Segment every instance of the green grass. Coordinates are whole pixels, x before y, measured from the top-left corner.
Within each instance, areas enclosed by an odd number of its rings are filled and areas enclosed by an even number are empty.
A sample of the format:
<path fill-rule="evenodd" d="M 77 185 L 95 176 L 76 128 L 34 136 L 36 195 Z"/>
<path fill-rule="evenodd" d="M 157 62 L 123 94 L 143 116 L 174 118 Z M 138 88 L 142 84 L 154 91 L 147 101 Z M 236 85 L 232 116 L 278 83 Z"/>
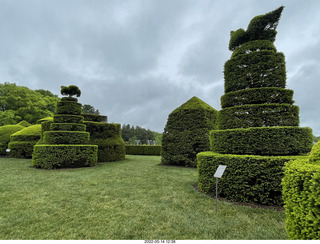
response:
<path fill-rule="evenodd" d="M 193 168 L 159 166 L 160 156 L 139 156 L 127 155 L 125 161 L 103 163 L 91 168 L 66 169 L 60 170 L 40 170 L 31 167 L 31 160 L 0 158 L 0 239 L 55 239 L 98 239 L 103 240 L 110 239 L 121 240 L 136 239 L 140 240 L 153 239 L 160 239 L 164 240 L 173 239 L 201 240 L 228 239 L 287 239 L 285 228 L 285 212 L 237 205 L 227 202 L 218 202 L 218 213 L 215 212 L 215 200 L 195 190 L 193 186 L 197 179 L 197 170 Z"/>

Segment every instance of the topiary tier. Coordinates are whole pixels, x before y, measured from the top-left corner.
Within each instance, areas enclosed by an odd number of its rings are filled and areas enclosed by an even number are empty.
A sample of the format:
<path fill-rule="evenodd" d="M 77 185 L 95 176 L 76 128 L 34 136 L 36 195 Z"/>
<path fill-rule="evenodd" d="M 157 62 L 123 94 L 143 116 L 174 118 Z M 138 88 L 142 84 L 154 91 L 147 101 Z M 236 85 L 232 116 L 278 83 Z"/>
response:
<path fill-rule="evenodd" d="M 222 187 L 220 193 L 224 197 L 238 201 L 245 201 L 273 205 L 282 205 L 280 186 L 284 163 L 295 158 L 291 155 L 300 155 L 310 152 L 312 145 L 312 132 L 310 128 L 299 128 L 299 108 L 293 104 L 293 91 L 286 88 L 286 80 L 285 59 L 283 54 L 277 51 L 273 44 L 276 34 L 276 28 L 282 12 L 283 6 L 271 12 L 252 19 L 246 31 L 240 29 L 231 33 L 229 48 L 233 53 L 230 59 L 224 65 L 225 93 L 221 98 L 221 110 L 219 116 L 219 129 L 210 132 L 211 149 L 214 153 L 202 153 L 198 155 L 199 181 L 199 188 L 206 193 L 213 193 L 215 190 L 212 184 L 214 172 L 220 163 L 228 166 L 221 181 Z M 282 158 L 275 157 L 281 154 Z"/>
<path fill-rule="evenodd" d="M 44 128 L 41 140 L 34 148 L 32 159 L 32 163 L 34 167 L 46 169 L 93 166 L 97 164 L 97 160 L 98 146 L 88 144 L 90 137 L 90 133 L 86 131 L 86 127 L 83 123 L 83 118 L 81 115 L 81 110 L 82 106 L 76 98 L 68 97 L 64 97 L 57 105 L 57 114 L 54 115 L 53 124 L 51 121 L 43 123 Z M 78 91 L 76 94 L 82 93 Z M 72 95 L 75 95 L 71 92 Z"/>

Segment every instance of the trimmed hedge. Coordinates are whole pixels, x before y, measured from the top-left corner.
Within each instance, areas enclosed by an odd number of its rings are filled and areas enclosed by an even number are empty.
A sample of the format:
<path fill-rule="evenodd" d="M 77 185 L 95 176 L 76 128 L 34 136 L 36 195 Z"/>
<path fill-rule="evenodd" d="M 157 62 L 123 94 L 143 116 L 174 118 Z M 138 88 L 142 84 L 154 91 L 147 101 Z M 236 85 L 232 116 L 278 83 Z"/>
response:
<path fill-rule="evenodd" d="M 293 96 L 293 90 L 286 89 L 282 88 L 272 87 L 265 87 L 263 88 L 258 88 L 246 89 L 227 93 L 221 96 L 221 107 L 224 108 L 242 105 L 255 104 L 267 104 L 278 103 L 293 104 L 294 101 L 292 100 Z"/>
<path fill-rule="evenodd" d="M 80 114 L 84 117 L 84 121 L 100 122 L 105 122 L 106 124 L 107 120 L 107 116 L 100 115 L 90 114 Z"/>
<path fill-rule="evenodd" d="M 311 239 L 316 240 L 320 240 L 320 165 L 310 164 L 308 159 L 303 160 L 297 160 L 286 164 L 285 168 L 284 177 L 282 181 L 283 191 L 283 197 L 286 215 L 286 229 L 290 240 L 291 239 L 307 240 Z"/>
<path fill-rule="evenodd" d="M 10 140 L 10 144 L 9 142 L 8 147 L 11 151 L 10 152 L 10 157 L 23 158 L 30 158 L 32 157 L 33 147 L 39 140 L 41 136 L 41 125 L 39 124 L 35 124 L 37 125 L 32 125 L 21 130 L 11 135 Z"/>
<path fill-rule="evenodd" d="M 306 158 L 301 156 L 277 156 L 273 157 L 267 156 L 219 154 L 212 152 L 202 152 L 197 155 L 198 165 L 198 186 L 201 191 L 207 194 L 214 194 L 216 189 L 216 181 L 214 175 L 219 165 L 227 165 L 226 170 L 223 176 L 219 181 L 219 185 L 218 192 L 219 196 L 224 197 L 230 200 L 240 202 L 248 202 L 278 206 L 283 204 L 282 195 L 281 181 L 284 175 L 283 168 L 285 162 L 299 158 Z"/>
<path fill-rule="evenodd" d="M 70 168 L 90 166 L 95 166 L 97 163 L 97 158 L 98 146 L 94 145 L 35 145 L 34 148 L 32 162 L 33 166 L 37 168 L 47 169 L 64 168 Z"/>
<path fill-rule="evenodd" d="M 245 89 L 251 88 L 272 87 L 276 87 L 285 88 L 286 84 L 286 75 L 285 58 L 283 53 L 277 53 L 273 51 L 267 50 L 262 50 L 258 52 L 253 52 L 240 55 L 233 57 L 226 62 L 224 67 L 225 89 L 225 93 Z"/>
<path fill-rule="evenodd" d="M 20 125 L 26 127 L 30 126 L 32 125 L 28 122 L 24 120 L 20 122 L 16 125 Z"/>
<path fill-rule="evenodd" d="M 72 101 L 59 101 L 56 108 L 56 113 L 59 114 L 77 115 L 80 115 L 82 111 L 82 105 L 79 103 Z"/>
<path fill-rule="evenodd" d="M 310 128 L 290 127 L 259 127 L 255 128 L 239 129 L 217 130 L 210 131 L 211 150 L 215 152 L 227 154 L 241 154 L 264 155 L 296 155 L 309 153 L 313 144 L 312 130 Z"/>
<path fill-rule="evenodd" d="M 168 117 L 167 123 L 164 129 L 162 140 L 162 152 L 161 154 L 162 158 L 161 163 L 167 165 L 196 166 L 196 154 L 200 152 L 209 150 L 210 146 L 209 137 L 209 131 L 217 128 L 218 112 L 213 108 L 198 98 L 197 97 L 193 97 L 171 113 Z"/>
<path fill-rule="evenodd" d="M 10 141 L 10 136 L 16 132 L 21 130 L 25 128 L 24 126 L 18 125 L 5 125 L 0 127 L 0 155 L 6 155 L 6 150 Z"/>
<path fill-rule="evenodd" d="M 89 141 L 90 135 L 88 132 L 80 131 L 46 131 L 43 136 L 43 141 L 48 144 L 85 144 Z"/>
<path fill-rule="evenodd" d="M 249 128 L 250 127 L 259 127 L 286 126 L 299 126 L 299 107 L 294 105 L 286 104 L 253 104 L 251 105 L 245 105 L 232 107 L 223 109 L 220 111 L 219 124 L 219 129 Z"/>
<path fill-rule="evenodd" d="M 85 124 L 71 123 L 51 123 L 50 126 L 50 130 L 55 131 L 86 131 L 86 126 Z"/>
<path fill-rule="evenodd" d="M 121 128 L 120 124 L 112 124 L 101 122 L 85 121 L 84 123 L 86 126 L 86 131 L 90 133 L 90 139 L 89 143 L 98 146 L 99 150 L 98 151 L 98 162 L 107 162 L 125 160 L 125 143 L 121 136 Z"/>
<path fill-rule="evenodd" d="M 82 117 L 84 116 L 76 115 L 68 115 L 60 114 L 56 114 L 54 117 L 54 123 L 83 123 L 84 118 Z"/>
<path fill-rule="evenodd" d="M 126 145 L 126 154 L 129 155 L 161 155 L 161 146 L 159 145 Z"/>

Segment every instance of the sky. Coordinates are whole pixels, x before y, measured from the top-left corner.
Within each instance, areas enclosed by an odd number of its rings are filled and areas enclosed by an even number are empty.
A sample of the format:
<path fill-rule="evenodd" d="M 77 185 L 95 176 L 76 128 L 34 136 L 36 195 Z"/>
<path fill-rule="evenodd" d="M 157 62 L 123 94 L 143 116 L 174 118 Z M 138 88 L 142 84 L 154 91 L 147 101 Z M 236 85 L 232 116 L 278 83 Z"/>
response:
<path fill-rule="evenodd" d="M 283 52 L 286 58 L 287 80 L 287 88 L 294 90 L 295 105 L 300 106 L 300 126 L 312 128 L 314 135 L 320 136 L 320 107 L 318 102 L 320 90 L 320 0 L 271 0 L 265 1 L 255 0 L 95 0 L 0 0 L 0 83 L 8 82 L 34 89 L 44 89 L 60 96 L 60 86 L 65 85 L 77 85 L 82 92 L 79 102 L 83 104 L 90 104 L 102 114 L 108 116 L 108 122 L 134 125 L 162 133 L 170 113 L 195 95 L 216 109 L 220 110 L 220 98 L 224 93 L 224 79 L 223 72 L 224 64 L 232 54 L 228 47 L 231 32 L 240 28 L 246 29 L 250 21 L 254 17 L 271 11 L 281 6 L 285 6 L 277 30 L 275 45 L 279 52 Z"/>

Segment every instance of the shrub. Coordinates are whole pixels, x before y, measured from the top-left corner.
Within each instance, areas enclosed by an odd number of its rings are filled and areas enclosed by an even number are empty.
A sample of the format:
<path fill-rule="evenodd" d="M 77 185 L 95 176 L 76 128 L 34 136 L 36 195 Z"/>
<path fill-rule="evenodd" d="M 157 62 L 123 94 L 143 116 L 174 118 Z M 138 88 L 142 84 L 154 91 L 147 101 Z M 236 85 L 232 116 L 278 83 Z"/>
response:
<path fill-rule="evenodd" d="M 11 157 L 24 158 L 30 158 L 32 157 L 33 147 L 39 140 L 41 136 L 41 125 L 39 124 L 35 124 L 37 125 L 32 125 L 21 130 L 11 135 L 10 144 L 9 142 L 8 147 L 11 151 L 10 150 L 10 155 Z"/>
<path fill-rule="evenodd" d="M 289 126 L 299 126 L 299 108 L 296 106 L 288 104 L 253 104 L 249 105 L 236 106 L 232 107 L 223 109 L 220 112 L 219 129 L 226 129 L 241 128 L 256 127 Z"/>
<path fill-rule="evenodd" d="M 268 104 L 277 103 L 294 104 L 292 99 L 293 95 L 293 90 L 286 89 L 282 88 L 272 87 L 265 87 L 263 88 L 256 88 L 240 90 L 232 92 L 227 93 L 221 96 L 221 107 L 224 108 L 242 105 L 255 104 Z"/>
<path fill-rule="evenodd" d="M 80 115 L 82 110 L 82 105 L 79 103 L 72 101 L 61 101 L 57 104 L 56 113 L 59 114 L 77 115 Z"/>
<path fill-rule="evenodd" d="M 89 140 L 90 135 L 88 132 L 80 131 L 46 131 L 43 136 L 43 141 L 48 144 L 84 144 L 88 142 Z"/>
<path fill-rule="evenodd" d="M 282 181 L 283 191 L 283 199 L 285 204 L 286 220 L 286 229 L 290 240 L 291 239 L 298 239 L 305 240 L 309 239 L 320 240 L 320 165 L 310 164 L 308 159 L 303 160 L 297 160 L 292 162 L 288 162 L 285 167 L 284 177 Z"/>
<path fill-rule="evenodd" d="M 30 126 L 32 125 L 28 122 L 24 120 L 20 122 L 16 125 L 20 125 L 26 127 Z"/>
<path fill-rule="evenodd" d="M 312 131 L 310 128 L 290 127 L 258 127 L 256 128 L 239 129 L 219 130 L 214 130 L 210 132 L 211 146 L 211 150 L 215 152 L 229 154 L 241 154 L 264 155 L 295 155 L 309 153 L 312 147 Z"/>
<path fill-rule="evenodd" d="M 50 130 L 55 131 L 86 131 L 86 126 L 85 124 L 73 123 L 50 123 Z"/>
<path fill-rule="evenodd" d="M 250 202 L 268 205 L 283 205 L 282 197 L 281 179 L 283 178 L 283 167 L 285 162 L 299 158 L 306 158 L 302 156 L 277 156 L 273 157 L 267 156 L 243 155 L 220 154 L 212 152 L 202 152 L 197 155 L 198 163 L 198 186 L 200 190 L 207 194 L 214 194 L 216 189 L 216 182 L 214 175 L 219 165 L 227 165 L 226 170 L 223 176 L 219 181 L 219 196 L 224 197 L 233 201 L 242 202 Z"/>
<path fill-rule="evenodd" d="M 61 93 L 62 95 L 66 95 L 70 97 L 74 96 L 75 94 L 78 97 L 80 97 L 81 93 L 81 91 L 78 87 L 74 85 L 71 85 L 67 87 L 65 86 L 61 86 Z"/>
<path fill-rule="evenodd" d="M 24 126 L 18 125 L 5 125 L 0 127 L 0 155 L 6 155 L 6 149 L 8 148 L 8 144 L 10 141 L 10 136 L 16 132 L 25 128 Z"/>
<path fill-rule="evenodd" d="M 100 122 L 107 122 L 107 116 L 92 114 L 80 114 L 84 117 L 84 121 Z"/>
<path fill-rule="evenodd" d="M 97 162 L 97 155 L 98 147 L 95 145 L 35 145 L 33 153 L 32 162 L 33 166 L 37 168 L 47 169 L 64 168 L 69 168 L 89 166 L 95 166 Z"/>
<path fill-rule="evenodd" d="M 161 163 L 168 165 L 196 166 L 196 154 L 200 152 L 209 150 L 210 146 L 209 139 L 209 131 L 217 128 L 217 120 L 218 112 L 213 108 L 198 98 L 197 97 L 193 97 L 171 113 L 168 117 L 167 123 L 164 130 L 162 141 L 162 158 Z"/>
<path fill-rule="evenodd" d="M 76 115 L 68 115 L 56 114 L 54 117 L 54 123 L 83 123 L 84 118 L 82 117 L 84 116 Z"/>
<path fill-rule="evenodd" d="M 129 155 L 161 155 L 161 146 L 159 145 L 126 145 L 126 154 Z"/>

